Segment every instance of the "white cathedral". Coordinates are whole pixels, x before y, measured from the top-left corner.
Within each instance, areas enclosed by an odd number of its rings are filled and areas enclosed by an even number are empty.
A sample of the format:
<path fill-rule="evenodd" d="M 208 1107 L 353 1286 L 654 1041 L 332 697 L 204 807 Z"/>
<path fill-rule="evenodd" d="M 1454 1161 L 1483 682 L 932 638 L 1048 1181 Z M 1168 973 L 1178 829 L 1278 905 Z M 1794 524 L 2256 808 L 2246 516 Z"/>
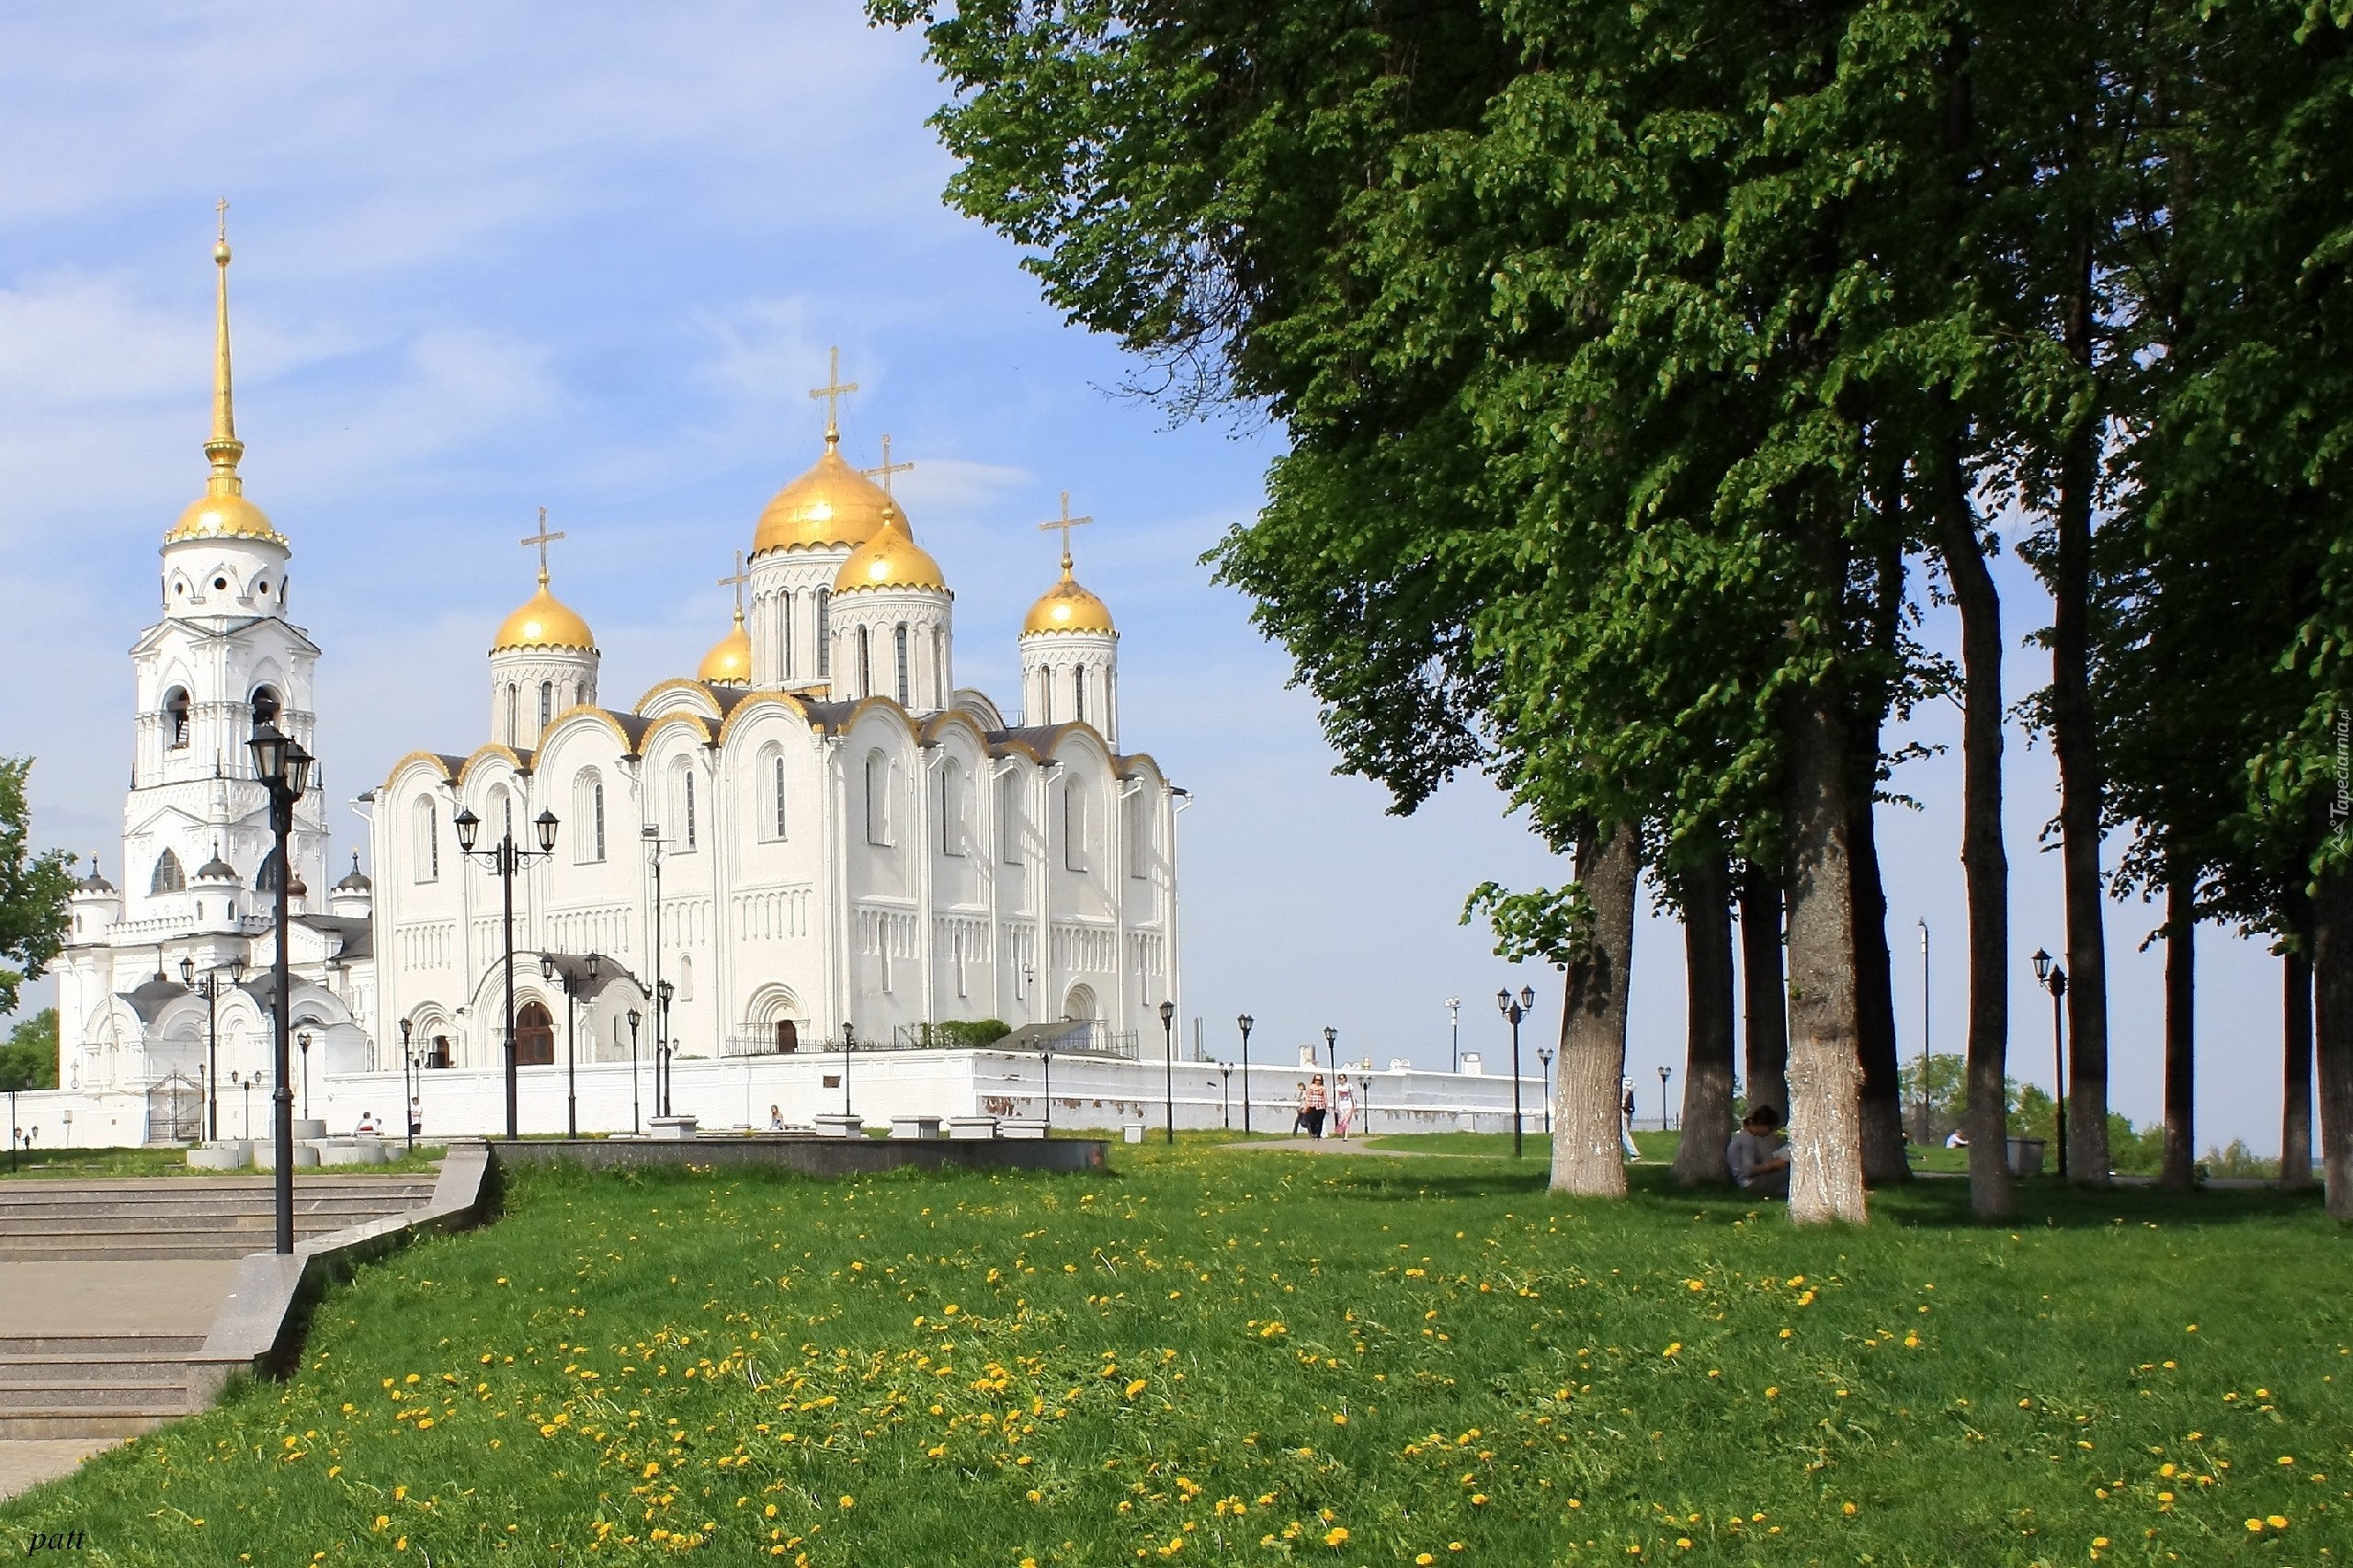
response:
<path fill-rule="evenodd" d="M 93 1097 L 76 1143 L 188 1137 L 189 1091 L 220 1097 L 223 1137 L 267 1120 L 276 880 L 290 876 L 292 1017 L 305 1115 L 347 1119 L 363 1102 L 390 1124 L 412 1082 L 503 1076 L 508 985 L 514 986 L 515 1056 L 528 1078 L 574 1064 L 597 1084 L 584 1131 L 638 1116 L 639 1068 L 662 1047 L 707 1090 L 728 1062 L 849 1066 L 843 1041 L 920 1051 L 957 1041 L 940 1025 L 997 1018 L 1107 1059 L 1160 1056 L 1177 985 L 1176 790 L 1150 756 L 1119 749 L 1118 632 L 1107 606 L 1074 579 L 1064 497 L 1061 575 L 1029 610 L 1019 637 L 1021 710 L 954 683 L 953 592 L 889 489 L 895 464 L 862 473 L 841 456 L 835 370 L 820 457 L 767 503 L 737 566 L 735 621 L 695 669 L 620 707 L 600 703 L 598 648 L 589 624 L 551 593 L 542 518 L 538 589 L 488 641 L 488 735 L 472 747 L 414 750 L 355 803 L 369 817 L 370 880 L 357 860 L 329 886 L 329 756 L 296 810 L 290 867 L 280 867 L 245 740 L 263 717 L 314 752 L 316 642 L 290 619 L 290 542 L 243 491 L 233 410 L 225 235 L 220 244 L 214 407 L 206 491 L 164 536 L 158 620 L 132 646 L 138 707 L 117 888 L 95 866 L 71 900 L 69 943 L 58 961 L 61 1089 Z M 443 1096 L 440 1131 L 492 1131 L 485 1096 Z M 507 835 L 525 854 L 512 880 L 512 971 L 503 883 L 487 853 Z M 745 1071 L 743 1121 L 759 1120 L 774 1093 Z M 602 1067 L 628 1062 L 627 1090 Z"/>

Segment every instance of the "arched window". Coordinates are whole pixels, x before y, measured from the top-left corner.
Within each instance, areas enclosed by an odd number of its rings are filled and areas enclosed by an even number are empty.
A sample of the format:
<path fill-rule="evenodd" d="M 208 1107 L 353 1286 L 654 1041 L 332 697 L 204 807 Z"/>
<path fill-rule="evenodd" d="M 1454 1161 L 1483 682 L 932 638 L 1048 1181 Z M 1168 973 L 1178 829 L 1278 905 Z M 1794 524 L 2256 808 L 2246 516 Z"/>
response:
<path fill-rule="evenodd" d="M 1153 835 L 1152 794 L 1140 787 L 1125 798 L 1125 825 L 1123 834 L 1129 875 L 1133 878 L 1142 879 L 1148 875 Z"/>
<path fill-rule="evenodd" d="M 935 626 L 931 634 L 931 656 L 933 681 L 933 707 L 944 709 L 948 706 L 947 692 L 947 665 L 944 649 L 944 636 L 941 630 Z"/>
<path fill-rule="evenodd" d="M 166 848 L 156 862 L 151 878 L 150 895 L 171 893 L 184 891 L 186 887 L 185 873 L 179 859 L 172 849 Z"/>
<path fill-rule="evenodd" d="M 783 679 L 791 680 L 798 671 L 793 642 L 793 594 L 784 593 L 776 597 L 779 659 L 777 665 Z"/>
<path fill-rule="evenodd" d="M 675 998 L 681 1002 L 693 1001 L 693 966 L 691 955 L 680 954 L 676 960 Z"/>
<path fill-rule="evenodd" d="M 605 789 L 600 775 L 591 768 L 576 776 L 574 796 L 574 819 L 583 826 L 575 841 L 578 846 L 577 858 L 583 863 L 602 862 L 607 857 L 605 806 Z"/>
<path fill-rule="evenodd" d="M 166 694 L 163 710 L 167 747 L 175 749 L 183 748 L 189 743 L 190 698 L 184 687 L 175 687 Z"/>
<path fill-rule="evenodd" d="M 575 682 L 574 698 L 574 706 L 585 706 L 587 701 L 587 694 L 585 681 Z"/>
<path fill-rule="evenodd" d="M 265 685 L 256 688 L 250 699 L 251 720 L 256 726 L 265 722 L 278 723 L 282 711 L 282 705 L 278 695 L 273 687 Z"/>
<path fill-rule="evenodd" d="M 414 881 L 420 882 L 430 882 L 438 880 L 438 819 L 435 801 L 430 796 L 420 796 L 414 803 L 412 810 L 414 827 Z"/>
<path fill-rule="evenodd" d="M 967 818 L 967 790 L 965 777 L 959 762 L 950 757 L 941 767 L 940 805 L 940 848 L 944 855 L 960 858 L 967 853 L 968 832 Z"/>
<path fill-rule="evenodd" d="M 553 716 L 554 694 L 554 684 L 551 681 L 541 681 L 539 691 L 539 726 L 543 731 L 551 722 Z"/>
<path fill-rule="evenodd" d="M 830 643 L 830 591 L 822 587 L 815 592 L 813 611 L 815 674 L 818 678 L 829 678 L 831 674 Z"/>
<path fill-rule="evenodd" d="M 857 687 L 857 696 L 861 698 L 871 695 L 872 686 L 870 641 L 868 629 L 859 626 L 855 632 Z"/>
<path fill-rule="evenodd" d="M 257 892 L 276 892 L 284 878 L 284 862 L 277 849 L 273 847 L 265 858 L 256 872 L 255 886 Z"/>
<path fill-rule="evenodd" d="M 1063 817 L 1062 826 L 1066 869 L 1082 872 L 1087 869 L 1086 845 L 1087 819 L 1087 802 L 1085 788 L 1077 779 L 1066 781 L 1062 793 Z"/>
<path fill-rule="evenodd" d="M 509 683 L 506 688 L 505 743 L 511 747 L 518 744 L 519 730 L 519 688 L 515 683 Z"/>
<path fill-rule="evenodd" d="M 996 830 L 1002 860 L 1006 864 L 1018 865 L 1023 860 L 1020 832 L 1022 816 L 1020 807 L 1022 780 L 1017 770 L 1010 770 L 999 778 Z"/>
<path fill-rule="evenodd" d="M 1051 665 L 1040 666 L 1038 675 L 1038 687 L 1040 712 L 1036 721 L 1039 724 L 1050 725 L 1053 722 L 1052 707 L 1053 671 Z"/>
<path fill-rule="evenodd" d="M 674 771 L 674 847 L 683 852 L 698 848 L 699 834 L 694 776 L 690 763 L 681 762 Z"/>
<path fill-rule="evenodd" d="M 1084 665 L 1074 665 L 1072 671 L 1072 686 L 1074 707 L 1074 716 L 1076 722 L 1086 722 L 1086 672 Z"/>
<path fill-rule="evenodd" d="M 867 842 L 870 845 L 887 846 L 892 843 L 890 816 L 890 762 L 884 753 L 876 748 L 867 755 L 864 770 L 864 802 Z"/>
<path fill-rule="evenodd" d="M 788 836 L 786 771 L 785 758 L 780 749 L 771 745 L 760 754 L 756 778 L 756 788 L 759 793 L 760 805 L 754 816 L 765 838 L 780 841 Z"/>
<path fill-rule="evenodd" d="M 911 702 L 911 679 L 908 629 L 904 623 L 894 628 L 895 685 L 895 699 L 904 707 Z"/>

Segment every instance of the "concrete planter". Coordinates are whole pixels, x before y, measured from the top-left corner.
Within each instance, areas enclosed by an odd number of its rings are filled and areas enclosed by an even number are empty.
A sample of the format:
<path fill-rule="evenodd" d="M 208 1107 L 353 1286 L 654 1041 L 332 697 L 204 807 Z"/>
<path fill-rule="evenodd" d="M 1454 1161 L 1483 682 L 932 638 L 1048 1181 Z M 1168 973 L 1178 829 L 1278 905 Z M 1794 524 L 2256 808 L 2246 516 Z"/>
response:
<path fill-rule="evenodd" d="M 212 1144 L 190 1148 L 188 1152 L 188 1163 L 190 1168 L 221 1171 L 241 1170 L 253 1165 L 253 1143 L 249 1141 L 229 1141 Z"/>
<path fill-rule="evenodd" d="M 1142 1123 L 1128 1123 L 1123 1126 L 1122 1131 L 1125 1142 L 1131 1144 L 1141 1144 L 1143 1141 L 1145 1129 Z"/>
<path fill-rule="evenodd" d="M 1041 1121 L 1000 1120 L 997 1129 L 997 1137 L 1009 1140 L 1043 1140 L 1048 1134 L 1047 1125 Z"/>
<path fill-rule="evenodd" d="M 388 1163 L 387 1152 L 381 1141 L 371 1138 L 346 1140 L 333 1139 L 322 1141 L 317 1146 L 320 1164 L 324 1165 L 373 1165 Z"/>
<path fill-rule="evenodd" d="M 816 1117 L 814 1120 L 821 1135 L 835 1137 L 862 1137 L 864 1132 L 863 1119 L 853 1114 L 828 1114 Z"/>
<path fill-rule="evenodd" d="M 292 1136 L 298 1143 L 309 1142 L 313 1142 L 324 1139 L 329 1136 L 327 1124 L 324 1119 L 296 1119 L 292 1124 Z"/>
<path fill-rule="evenodd" d="M 2007 1140 L 2007 1157 L 2012 1175 L 2020 1178 L 2040 1175 L 2044 1164 L 2047 1142 L 2040 1139 L 2011 1138 Z"/>
<path fill-rule="evenodd" d="M 998 1119 L 992 1116 L 972 1116 L 949 1118 L 949 1137 L 952 1140 L 968 1140 L 972 1141 L 994 1140 L 996 1136 Z"/>
<path fill-rule="evenodd" d="M 679 1140 L 695 1137 L 698 1126 L 698 1119 L 692 1116 L 653 1117 L 648 1123 L 648 1136 L 654 1139 Z"/>
<path fill-rule="evenodd" d="M 299 1142 L 294 1144 L 292 1165 L 295 1169 L 314 1168 L 321 1164 L 320 1152 L 315 1144 Z M 256 1141 L 253 1150 L 253 1166 L 259 1170 L 274 1170 L 276 1166 L 276 1153 L 273 1142 Z"/>
<path fill-rule="evenodd" d="M 892 1117 L 891 1137 L 909 1139 L 934 1139 L 940 1136 L 941 1119 L 936 1116 L 917 1115 L 905 1115 Z"/>

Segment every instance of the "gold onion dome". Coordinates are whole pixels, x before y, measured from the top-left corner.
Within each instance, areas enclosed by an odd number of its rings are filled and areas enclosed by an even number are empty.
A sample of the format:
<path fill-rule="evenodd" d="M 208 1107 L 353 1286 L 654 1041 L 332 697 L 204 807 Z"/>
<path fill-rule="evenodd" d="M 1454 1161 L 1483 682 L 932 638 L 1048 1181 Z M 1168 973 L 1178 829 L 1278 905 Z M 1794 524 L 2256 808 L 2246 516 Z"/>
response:
<path fill-rule="evenodd" d="M 823 455 L 811 469 L 781 488 L 764 509 L 757 523 L 752 553 L 756 557 L 770 551 L 797 548 L 813 549 L 862 545 L 881 530 L 893 505 L 886 492 L 840 457 L 837 434 L 829 432 Z"/>
<path fill-rule="evenodd" d="M 1116 628 L 1107 605 L 1101 598 L 1074 581 L 1070 557 L 1064 556 L 1061 580 L 1031 607 L 1024 622 L 1022 635 L 1054 632 L 1084 632 L 1116 635 Z"/>
<path fill-rule="evenodd" d="M 903 514 L 888 503 L 881 530 L 857 548 L 839 568 L 833 587 L 836 594 L 861 589 L 921 589 L 945 592 L 948 586 L 937 561 L 913 540 Z"/>
<path fill-rule="evenodd" d="M 215 380 L 212 431 L 203 449 L 211 465 L 205 494 L 190 505 L 165 536 L 165 542 L 210 538 L 242 538 L 283 545 L 287 543 L 260 508 L 243 495 L 238 465 L 245 448 L 234 434 L 227 278 L 231 256 L 224 226 L 213 255 L 217 265 Z"/>
<path fill-rule="evenodd" d="M 498 631 L 490 651 L 494 653 L 538 648 L 596 651 L 594 635 L 585 619 L 551 595 L 546 572 L 541 571 L 536 594 L 508 617 Z"/>
<path fill-rule="evenodd" d="M 750 684 L 753 647 L 740 608 L 735 613 L 732 630 L 709 651 L 699 666 L 697 679 L 706 684 L 727 686 L 743 686 Z"/>

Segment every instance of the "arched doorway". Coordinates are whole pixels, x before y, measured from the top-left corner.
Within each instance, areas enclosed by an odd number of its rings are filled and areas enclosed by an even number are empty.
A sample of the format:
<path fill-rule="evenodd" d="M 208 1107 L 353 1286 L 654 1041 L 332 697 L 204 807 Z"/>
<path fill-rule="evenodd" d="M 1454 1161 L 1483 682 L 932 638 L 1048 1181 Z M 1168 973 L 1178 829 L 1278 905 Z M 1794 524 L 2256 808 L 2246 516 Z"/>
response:
<path fill-rule="evenodd" d="M 551 1065 L 554 1059 L 554 1031 L 551 1014 L 540 1003 L 534 1001 L 523 1004 L 517 1011 L 515 1028 L 516 1059 L 518 1065 Z"/>
<path fill-rule="evenodd" d="M 1097 994 L 1089 984 L 1080 983 L 1072 986 L 1067 992 L 1063 1015 L 1064 1018 L 1072 1020 L 1093 1020 L 1097 1015 Z"/>

